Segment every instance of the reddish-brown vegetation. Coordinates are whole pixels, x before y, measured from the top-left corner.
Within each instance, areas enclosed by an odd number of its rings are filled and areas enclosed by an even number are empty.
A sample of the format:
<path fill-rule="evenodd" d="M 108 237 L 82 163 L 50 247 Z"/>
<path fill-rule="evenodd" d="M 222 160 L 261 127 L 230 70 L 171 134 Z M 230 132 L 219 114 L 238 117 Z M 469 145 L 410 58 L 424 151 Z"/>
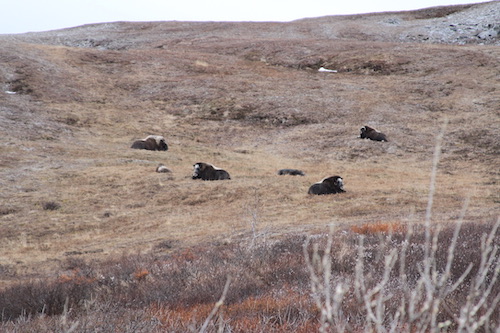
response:
<path fill-rule="evenodd" d="M 351 227 L 352 231 L 360 234 L 389 233 L 400 232 L 404 232 L 405 228 L 400 222 L 374 222 L 370 223 L 366 223 L 362 225 L 355 225 Z"/>
<path fill-rule="evenodd" d="M 201 244 L 195 257 L 190 251 L 178 250 L 168 255 L 137 255 L 102 263 L 70 262 L 65 266 L 73 268 L 50 282 L 33 282 L 9 288 L 0 293 L 0 306 L 3 310 L 4 328 L 8 330 L 11 322 L 26 318 L 38 318 L 19 325 L 20 329 L 44 331 L 41 327 L 44 316 L 62 316 L 68 321 L 90 330 L 104 330 L 111 325 L 121 331 L 131 331 L 126 320 L 121 322 L 120 316 L 128 317 L 134 312 L 144 320 L 143 325 L 152 331 L 167 330 L 173 332 L 198 331 L 220 298 L 227 278 L 232 277 L 224 302 L 209 324 L 209 331 L 223 330 L 233 332 L 264 331 L 273 332 L 318 330 L 322 325 L 320 318 L 321 309 L 311 296 L 321 290 L 311 291 L 310 277 L 303 253 L 305 241 L 304 237 L 297 235 L 274 240 L 266 239 L 229 245 Z M 416 284 L 423 274 L 422 267 L 427 261 L 425 251 L 426 238 L 424 229 L 414 229 L 411 236 L 398 230 L 382 236 L 377 229 L 359 234 L 346 231 L 331 236 L 330 261 L 332 292 L 336 283 L 344 289 L 340 304 L 345 322 L 331 325 L 345 325 L 354 331 L 367 325 L 365 304 L 354 281 L 358 279 L 360 259 L 364 268 L 363 281 L 368 289 L 376 287 L 384 275 L 389 273 L 390 289 L 384 291 L 386 299 L 404 299 L 406 290 Z M 483 287 L 492 289 L 481 308 L 478 317 L 488 311 L 486 304 L 499 297 L 500 283 L 498 277 L 499 253 L 494 253 L 490 260 L 497 265 L 480 272 L 485 249 L 481 244 L 483 237 L 492 231 L 492 224 L 466 224 L 461 231 L 456 245 L 452 245 L 454 226 L 445 227 L 438 235 L 436 246 L 431 259 L 437 271 L 444 272 L 450 247 L 454 252 L 449 283 L 461 282 L 460 287 L 447 295 L 438 309 L 439 322 L 449 321 L 453 328 L 462 308 L 464 299 L 470 296 L 470 286 L 482 273 L 488 278 Z M 313 236 L 305 251 L 311 257 L 317 250 L 322 257 L 328 244 L 326 235 Z M 398 262 L 388 270 L 387 258 L 394 249 L 406 255 L 398 257 Z M 109 312 L 108 322 L 94 320 L 104 308 Z M 386 309 L 389 313 L 399 310 L 400 302 L 391 302 Z M 497 325 L 498 308 L 491 315 L 490 327 Z M 500 233 L 493 234 L 489 247 L 500 242 Z M 464 279 L 460 277 L 469 270 Z M 371 296 L 375 302 L 377 294 Z"/>

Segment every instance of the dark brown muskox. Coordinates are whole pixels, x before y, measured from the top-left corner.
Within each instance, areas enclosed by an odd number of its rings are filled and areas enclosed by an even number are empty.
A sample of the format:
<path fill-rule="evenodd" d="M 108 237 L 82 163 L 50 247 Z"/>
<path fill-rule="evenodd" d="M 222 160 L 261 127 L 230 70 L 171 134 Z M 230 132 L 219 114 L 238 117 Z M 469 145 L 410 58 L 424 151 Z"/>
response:
<path fill-rule="evenodd" d="M 213 180 L 227 180 L 231 179 L 228 172 L 222 169 L 216 167 L 207 163 L 199 162 L 193 165 L 194 168 L 193 172 L 192 179 Z"/>
<path fill-rule="evenodd" d="M 132 144 L 131 148 L 136 149 L 142 149 L 156 151 L 166 151 L 168 150 L 168 146 L 163 136 L 155 135 L 150 135 L 144 139 L 138 140 L 137 140 Z"/>
<path fill-rule="evenodd" d="M 375 129 L 368 126 L 364 126 L 359 130 L 361 131 L 360 138 L 364 139 L 368 139 L 376 141 L 388 141 L 385 134 Z"/>
<path fill-rule="evenodd" d="M 325 178 L 321 181 L 310 186 L 309 191 L 308 189 L 308 194 L 320 195 L 340 193 L 345 192 L 343 188 L 343 179 L 339 176 L 333 176 L 331 177 Z"/>
<path fill-rule="evenodd" d="M 278 175 L 294 175 L 292 176 L 298 175 L 303 176 L 306 174 L 302 171 L 297 169 L 281 169 L 278 171 Z"/>

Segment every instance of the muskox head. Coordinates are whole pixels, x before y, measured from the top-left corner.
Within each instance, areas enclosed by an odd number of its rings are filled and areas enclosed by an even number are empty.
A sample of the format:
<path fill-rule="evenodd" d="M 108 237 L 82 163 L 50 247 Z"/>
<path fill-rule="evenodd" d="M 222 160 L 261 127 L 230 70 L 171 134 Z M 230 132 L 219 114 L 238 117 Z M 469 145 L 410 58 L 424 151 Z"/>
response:
<path fill-rule="evenodd" d="M 364 139 L 368 139 L 376 141 L 388 141 L 385 134 L 375 129 L 368 126 L 365 126 L 360 129 L 361 133 L 360 134 L 360 138 Z"/>
<path fill-rule="evenodd" d="M 312 185 L 308 190 L 308 194 L 320 195 L 340 193 L 345 192 L 343 188 L 344 184 L 343 179 L 339 176 L 333 176 L 331 177 L 325 178 L 321 181 Z"/>
<path fill-rule="evenodd" d="M 193 165 L 193 172 L 192 179 L 213 180 L 222 180 L 231 179 L 229 173 L 222 169 L 216 167 L 211 164 L 206 163 L 202 162 L 199 162 Z"/>
<path fill-rule="evenodd" d="M 148 135 L 150 136 L 146 137 L 146 140 L 150 139 L 154 139 L 156 143 L 156 150 L 162 151 L 166 151 L 168 150 L 168 146 L 166 142 L 164 137 L 159 135 Z"/>
<path fill-rule="evenodd" d="M 157 151 L 166 151 L 168 150 L 168 146 L 163 136 L 155 135 L 150 135 L 144 139 L 135 141 L 132 145 L 131 148 L 137 149 L 141 149 Z"/>

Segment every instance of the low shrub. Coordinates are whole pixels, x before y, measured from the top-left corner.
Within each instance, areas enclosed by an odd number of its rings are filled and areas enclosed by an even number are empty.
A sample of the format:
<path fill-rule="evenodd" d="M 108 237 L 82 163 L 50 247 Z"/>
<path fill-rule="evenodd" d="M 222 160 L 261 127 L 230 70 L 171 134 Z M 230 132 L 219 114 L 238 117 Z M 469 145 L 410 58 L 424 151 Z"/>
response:
<path fill-rule="evenodd" d="M 127 255 L 100 263 L 69 259 L 61 264 L 61 272 L 56 278 L 20 284 L 0 291 L 1 331 L 10 332 L 28 331 L 49 332 L 66 332 L 75 324 L 79 331 L 103 331 L 112 323 L 114 331 L 181 332 L 205 331 L 242 332 L 262 332 L 355 331 L 370 327 L 371 331 L 388 331 L 392 328 L 402 332 L 423 332 L 439 327 L 464 331 L 471 328 L 486 332 L 499 328 L 500 266 L 498 247 L 500 240 L 498 228 L 491 223 L 465 223 L 458 234 L 453 224 L 432 230 L 430 244 L 424 228 L 419 225 L 409 228 L 387 228 L 381 224 L 360 229 L 334 230 L 328 234 L 287 236 L 280 239 L 256 239 L 229 244 L 201 244 L 193 248 L 173 250 L 168 254 Z M 104 309 L 108 315 L 98 313 Z"/>
<path fill-rule="evenodd" d="M 61 208 L 61 205 L 57 202 L 53 201 L 43 202 L 42 206 L 44 210 L 57 210 Z"/>

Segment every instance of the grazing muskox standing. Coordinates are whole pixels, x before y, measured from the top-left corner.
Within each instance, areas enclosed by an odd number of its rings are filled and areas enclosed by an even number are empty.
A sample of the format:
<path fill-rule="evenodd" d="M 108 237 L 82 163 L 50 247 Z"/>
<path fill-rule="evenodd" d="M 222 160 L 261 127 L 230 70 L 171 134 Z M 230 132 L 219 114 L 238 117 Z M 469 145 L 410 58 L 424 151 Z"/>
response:
<path fill-rule="evenodd" d="M 308 189 L 308 194 L 320 195 L 340 193 L 345 192 L 343 188 L 343 179 L 339 176 L 333 176 L 324 179 L 320 182 L 314 184 Z"/>
<path fill-rule="evenodd" d="M 365 139 L 367 138 L 371 140 L 378 141 L 388 141 L 385 134 L 375 129 L 368 126 L 364 126 L 359 130 L 361 131 L 360 138 Z"/>
<path fill-rule="evenodd" d="M 222 180 L 231 179 L 228 172 L 222 169 L 216 167 L 207 163 L 199 162 L 193 165 L 194 169 L 193 172 L 192 179 L 213 180 Z"/>
<path fill-rule="evenodd" d="M 155 150 L 162 151 L 166 151 L 168 150 L 168 146 L 163 136 L 155 135 L 149 135 L 149 136 L 144 139 L 138 140 L 137 140 L 132 144 L 131 148 L 136 149 L 141 149 L 150 150 L 157 151 Z"/>
<path fill-rule="evenodd" d="M 278 171 L 278 175 L 294 175 L 292 176 L 298 175 L 303 176 L 306 174 L 302 171 L 297 169 L 281 169 Z"/>

